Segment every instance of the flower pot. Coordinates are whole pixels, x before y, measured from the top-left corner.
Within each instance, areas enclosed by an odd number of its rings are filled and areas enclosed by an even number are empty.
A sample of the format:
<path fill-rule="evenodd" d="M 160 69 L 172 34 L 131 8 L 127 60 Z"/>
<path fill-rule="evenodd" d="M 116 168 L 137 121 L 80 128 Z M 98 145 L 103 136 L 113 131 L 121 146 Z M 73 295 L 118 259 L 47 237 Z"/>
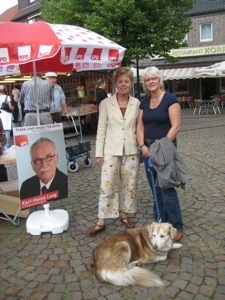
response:
<path fill-rule="evenodd" d="M 84 90 L 78 90 L 78 97 L 83 98 L 85 97 L 85 93 Z"/>

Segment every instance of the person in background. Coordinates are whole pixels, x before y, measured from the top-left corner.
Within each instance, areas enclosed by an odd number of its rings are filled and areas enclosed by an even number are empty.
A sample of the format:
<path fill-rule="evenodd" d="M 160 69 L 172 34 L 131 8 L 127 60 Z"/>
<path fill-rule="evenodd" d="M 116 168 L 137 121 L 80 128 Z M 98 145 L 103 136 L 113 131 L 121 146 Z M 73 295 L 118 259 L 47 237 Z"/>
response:
<path fill-rule="evenodd" d="M 1 118 L 0 119 L 0 156 L 3 152 L 3 149 L 6 142 L 6 135 L 5 135 L 3 126 Z M 8 181 L 8 177 L 7 170 L 4 164 L 0 164 L 0 182 Z"/>
<path fill-rule="evenodd" d="M 101 167 L 101 181 L 98 212 L 98 222 L 88 230 L 88 234 L 93 235 L 99 232 L 105 230 L 105 219 L 120 217 L 121 222 L 129 228 L 135 227 L 134 222 L 128 218 L 128 214 L 137 212 L 137 194 L 136 187 L 139 168 L 139 162 L 138 147 L 136 139 L 136 124 L 140 101 L 128 94 L 133 86 L 133 73 L 131 69 L 126 67 L 121 67 L 116 70 L 115 75 L 115 85 L 118 92 L 106 99 L 101 101 L 99 108 L 99 117 L 96 142 L 96 161 Z"/>
<path fill-rule="evenodd" d="M 27 81 L 23 83 L 21 88 L 20 97 L 21 102 L 24 102 L 24 112 L 25 110 L 24 126 L 33 126 L 38 125 L 37 112 L 37 107 L 38 105 L 39 113 L 40 125 L 48 124 L 52 124 L 52 118 L 50 113 L 50 109 L 52 98 L 52 89 L 51 85 L 48 81 L 41 79 L 41 74 L 37 73 L 36 76 L 36 81 L 32 73 L 32 79 Z M 35 80 L 37 85 L 35 87 Z M 37 91 L 35 90 L 37 87 Z"/>
<path fill-rule="evenodd" d="M 106 84 L 105 79 L 99 79 L 96 84 L 96 98 L 97 108 L 99 108 L 100 102 L 106 98 L 108 97 L 108 96 L 105 90 L 106 86 Z"/>
<path fill-rule="evenodd" d="M 4 130 L 4 132 L 6 136 L 6 142 L 4 148 L 5 149 L 6 149 L 10 148 L 11 144 L 10 142 L 10 138 L 12 126 L 12 116 L 13 108 L 10 96 L 6 95 L 4 85 L 0 85 L 0 108 L 2 107 L 2 103 L 5 102 L 7 103 L 9 107 L 12 112 L 9 112 L 2 109 L 0 109 L 1 111 L 0 117 L 1 117 L 2 122 Z"/>
<path fill-rule="evenodd" d="M 149 95 L 142 100 L 140 106 L 137 125 L 137 140 L 143 156 L 146 171 L 146 175 L 150 186 L 152 189 L 151 182 L 150 173 L 148 170 L 149 147 L 156 139 L 160 139 L 167 136 L 174 144 L 176 147 L 177 143 L 176 138 L 181 126 L 181 108 L 175 95 L 164 91 L 163 76 L 160 70 L 155 67 L 149 67 L 143 70 L 142 77 L 143 88 Z M 169 222 L 176 228 L 178 232 L 175 238 L 176 242 L 181 239 L 183 235 L 183 224 L 179 201 L 175 188 L 163 189 L 157 186 L 156 189 L 158 205 L 162 222 Z M 156 208 L 154 205 L 155 220 L 157 220 L 157 213 Z"/>
<path fill-rule="evenodd" d="M 62 122 L 61 118 L 62 112 L 63 110 L 63 113 L 68 119 L 70 115 L 68 110 L 69 110 L 66 103 L 66 98 L 63 90 L 57 83 L 57 74 L 53 72 L 47 72 L 45 75 L 46 80 L 50 83 L 53 89 L 53 98 L 51 104 L 50 111 L 52 118 L 53 122 L 58 123 Z"/>
<path fill-rule="evenodd" d="M 24 119 L 25 115 L 24 108 L 24 103 L 20 101 L 20 92 L 18 88 L 14 88 L 12 91 L 12 105 L 14 109 L 12 113 L 12 128 L 17 127 L 23 127 L 24 125 Z"/>

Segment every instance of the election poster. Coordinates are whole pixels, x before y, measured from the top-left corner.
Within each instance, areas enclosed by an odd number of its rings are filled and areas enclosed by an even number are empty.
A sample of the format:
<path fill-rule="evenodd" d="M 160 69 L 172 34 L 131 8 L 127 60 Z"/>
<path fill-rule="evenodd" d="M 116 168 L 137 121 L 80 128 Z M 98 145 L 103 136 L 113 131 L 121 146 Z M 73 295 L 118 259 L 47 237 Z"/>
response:
<path fill-rule="evenodd" d="M 32 207 L 45 204 L 52 201 L 63 199 L 68 197 L 68 179 L 67 162 L 64 137 L 62 123 L 53 124 L 21 127 L 13 128 L 14 141 L 16 153 L 20 201 L 20 206 L 22 210 Z"/>

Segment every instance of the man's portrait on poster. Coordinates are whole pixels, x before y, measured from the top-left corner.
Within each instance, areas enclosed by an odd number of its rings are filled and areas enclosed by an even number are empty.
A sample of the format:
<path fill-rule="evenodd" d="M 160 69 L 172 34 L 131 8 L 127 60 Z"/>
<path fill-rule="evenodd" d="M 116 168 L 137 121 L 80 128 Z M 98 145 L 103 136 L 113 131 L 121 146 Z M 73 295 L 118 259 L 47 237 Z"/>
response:
<path fill-rule="evenodd" d="M 68 176 L 58 169 L 59 156 L 54 141 L 46 137 L 41 137 L 35 142 L 31 145 L 30 150 L 31 164 L 32 168 L 36 175 L 33 176 L 25 180 L 22 184 L 20 190 L 20 200 L 27 199 L 28 203 L 29 203 L 29 198 L 34 197 L 32 201 L 36 201 L 35 197 L 37 197 L 37 201 L 41 201 L 46 202 L 54 200 L 57 200 L 68 197 Z M 38 196 L 41 195 L 42 197 Z"/>

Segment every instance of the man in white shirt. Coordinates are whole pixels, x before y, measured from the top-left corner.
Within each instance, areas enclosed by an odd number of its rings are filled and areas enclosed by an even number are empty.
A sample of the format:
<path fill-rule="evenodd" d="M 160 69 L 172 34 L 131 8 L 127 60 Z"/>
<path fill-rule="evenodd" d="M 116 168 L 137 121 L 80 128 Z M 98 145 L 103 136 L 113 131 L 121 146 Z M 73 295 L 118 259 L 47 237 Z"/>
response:
<path fill-rule="evenodd" d="M 53 72 L 47 72 L 45 75 L 46 80 L 52 85 L 53 91 L 53 98 L 51 103 L 50 112 L 54 123 L 59 123 L 62 121 L 61 119 L 62 111 L 66 117 L 69 117 L 68 108 L 66 102 L 66 98 L 62 88 L 57 84 L 57 74 Z"/>

